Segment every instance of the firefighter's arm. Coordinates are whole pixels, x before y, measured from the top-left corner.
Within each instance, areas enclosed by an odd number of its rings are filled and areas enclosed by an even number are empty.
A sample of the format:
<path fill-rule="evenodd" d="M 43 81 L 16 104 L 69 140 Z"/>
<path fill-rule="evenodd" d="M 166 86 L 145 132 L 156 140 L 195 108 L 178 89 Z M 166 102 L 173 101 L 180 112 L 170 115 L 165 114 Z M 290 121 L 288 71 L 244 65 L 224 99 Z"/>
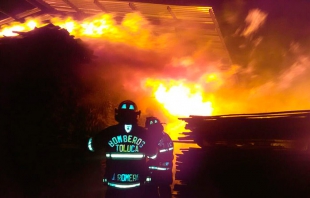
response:
<path fill-rule="evenodd" d="M 104 130 L 100 132 L 94 136 L 89 138 L 88 141 L 88 142 L 87 146 L 89 151 L 94 152 L 100 151 L 104 149 L 105 149 L 106 144 L 105 146 L 104 142 L 105 144 L 107 137 L 107 131 Z"/>
<path fill-rule="evenodd" d="M 152 142 L 149 142 L 148 146 L 147 144 L 146 155 L 147 159 L 156 159 L 159 152 L 159 149 L 155 141 L 150 141 Z"/>
<path fill-rule="evenodd" d="M 146 154 L 147 158 L 147 161 L 156 159 L 159 151 L 157 147 L 155 147 L 157 148 L 153 150 L 153 151 Z"/>
<path fill-rule="evenodd" d="M 88 140 L 88 145 L 87 143 L 88 149 L 89 151 L 94 152 L 95 151 L 94 148 L 93 141 L 93 137 L 90 137 Z"/>

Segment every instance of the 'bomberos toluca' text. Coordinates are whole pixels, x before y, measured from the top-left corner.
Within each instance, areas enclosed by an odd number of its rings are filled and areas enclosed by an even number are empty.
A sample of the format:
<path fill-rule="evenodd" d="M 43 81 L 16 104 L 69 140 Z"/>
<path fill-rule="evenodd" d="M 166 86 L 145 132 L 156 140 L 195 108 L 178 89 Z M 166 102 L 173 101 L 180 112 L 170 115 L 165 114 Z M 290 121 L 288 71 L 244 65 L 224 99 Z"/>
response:
<path fill-rule="evenodd" d="M 143 139 L 136 136 L 130 135 L 120 135 L 118 136 L 112 137 L 110 141 L 108 141 L 109 146 L 113 148 L 114 147 L 116 147 L 116 152 L 139 152 L 139 148 L 142 148 L 145 143 L 145 142 Z"/>

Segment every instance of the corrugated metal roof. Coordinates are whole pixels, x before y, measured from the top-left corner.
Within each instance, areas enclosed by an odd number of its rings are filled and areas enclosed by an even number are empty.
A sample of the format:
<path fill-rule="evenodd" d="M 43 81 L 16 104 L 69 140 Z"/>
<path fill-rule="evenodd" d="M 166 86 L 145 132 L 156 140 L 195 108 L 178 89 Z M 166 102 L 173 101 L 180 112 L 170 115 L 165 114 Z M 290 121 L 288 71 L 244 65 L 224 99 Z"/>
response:
<path fill-rule="evenodd" d="M 158 25 L 168 24 L 175 27 L 174 31 L 190 30 L 192 29 L 203 37 L 210 46 L 210 43 L 213 49 L 221 52 L 223 58 L 224 64 L 228 66 L 231 65 L 231 60 L 225 44 L 219 27 L 214 14 L 212 7 L 170 5 L 149 3 L 109 0 L 110 1 L 102 0 L 32 0 L 39 4 L 52 10 L 56 10 L 58 14 L 69 15 L 79 15 L 80 17 L 84 17 L 102 13 L 112 13 L 117 16 L 121 17 L 128 13 L 135 12 L 140 12 L 144 17 Z M 11 17 L 0 21 L 0 26 L 9 22 L 35 14 L 41 11 L 39 8 L 36 8 L 19 14 L 19 15 L 13 18 Z M 162 31 L 171 31 L 171 27 L 165 28 L 158 28 Z M 45 13 L 45 17 L 48 18 L 48 13 Z"/>
<path fill-rule="evenodd" d="M 14 17 L 10 16 L 2 20 L 0 20 L 0 26 L 4 25 L 5 24 L 10 23 L 19 19 L 22 19 L 28 16 L 30 16 L 34 14 L 39 13 L 41 10 L 38 8 L 33 8 L 35 9 L 31 9 L 20 13 L 15 16 Z"/>

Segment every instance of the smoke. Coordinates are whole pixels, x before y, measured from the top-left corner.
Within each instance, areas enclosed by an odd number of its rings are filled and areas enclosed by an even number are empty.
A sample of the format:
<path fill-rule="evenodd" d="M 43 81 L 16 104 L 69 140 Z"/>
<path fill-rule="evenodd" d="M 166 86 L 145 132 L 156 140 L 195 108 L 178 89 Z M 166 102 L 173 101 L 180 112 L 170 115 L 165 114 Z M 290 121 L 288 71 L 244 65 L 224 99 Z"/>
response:
<path fill-rule="evenodd" d="M 308 91 L 310 69 L 309 68 L 309 36 L 310 31 L 308 11 L 297 4 L 278 4 L 258 5 L 237 1 L 232 3 L 223 10 L 215 12 L 221 28 L 234 65 L 224 65 L 222 61 L 222 53 L 215 50 L 214 44 L 203 35 L 203 28 L 190 23 L 179 21 L 170 23 L 158 20 L 155 25 L 152 20 L 147 19 L 137 12 L 127 14 L 122 19 L 110 14 L 105 14 L 91 17 L 78 22 L 71 19 L 52 18 L 52 23 L 67 29 L 71 34 L 80 39 L 90 47 L 94 52 L 95 57 L 91 63 L 85 64 L 78 71 L 85 86 L 88 94 L 82 97 L 81 102 L 87 105 L 99 107 L 108 107 L 110 116 L 107 122 L 104 118 L 108 115 L 100 115 L 100 121 L 104 120 L 105 125 L 111 124 L 113 120 L 114 108 L 123 100 L 130 99 L 137 103 L 138 107 L 142 112 L 141 125 L 145 116 L 157 116 L 164 122 L 168 123 L 176 119 L 155 97 L 154 93 L 161 83 L 170 87 L 182 84 L 191 88 L 189 92 L 201 91 L 204 102 L 211 101 L 214 114 L 265 112 L 276 111 L 306 109 L 310 108 L 310 95 Z M 186 109 L 186 106 L 179 105 L 179 109 Z M 175 104 L 181 104 L 177 96 Z"/>
<path fill-rule="evenodd" d="M 78 22 L 71 19 L 61 19 L 55 18 L 51 21 L 56 25 L 64 24 L 66 29 L 93 49 L 96 57 L 91 64 L 87 64 L 80 70 L 80 74 L 85 83 L 92 90 L 92 94 L 85 96 L 82 101 L 86 103 L 99 104 L 107 98 L 111 101 L 110 106 L 116 107 L 119 102 L 126 99 L 130 99 L 136 102 L 144 115 L 154 115 L 163 118 L 167 113 L 155 98 L 154 92 L 161 82 L 169 86 L 183 84 L 192 88 L 192 92 L 198 84 L 202 89 L 204 101 L 212 101 L 213 114 L 242 113 L 304 109 L 309 108 L 307 89 L 309 69 L 308 64 L 309 50 L 307 46 L 310 42 L 307 9 L 300 9 L 299 4 L 281 3 L 247 3 L 242 0 L 226 3 L 223 10 L 218 10 L 216 14 L 234 65 L 223 65 L 221 53 L 216 51 L 212 42 L 203 36 L 203 28 L 190 23 L 180 21 L 176 22 L 156 21 L 156 25 L 150 20 L 145 18 L 137 12 L 127 14 L 122 19 L 111 14 L 105 14 L 88 18 Z M 153 81 L 153 87 L 148 82 Z M 282 13 L 287 13 L 284 17 Z"/>
<path fill-rule="evenodd" d="M 306 13 L 310 2 L 302 1 L 298 1 L 293 4 L 287 1 L 266 2 L 238 3 L 240 9 L 235 10 L 235 13 L 226 10 L 224 13 L 227 19 L 232 16 L 234 20 L 227 20 L 225 22 L 231 22 L 224 30 L 226 33 L 225 39 L 234 62 L 238 67 L 237 75 L 239 83 L 235 86 L 226 86 L 216 91 L 217 101 L 217 106 L 222 105 L 214 113 L 246 113 L 309 109 L 310 107 L 310 94 L 308 94 L 308 86 L 310 82 L 308 76 L 310 75 L 309 64 L 309 17 Z M 234 13 L 229 15 L 226 13 Z"/>
<path fill-rule="evenodd" d="M 249 13 L 246 18 L 245 21 L 247 25 L 247 26 L 243 31 L 241 35 L 247 37 L 248 37 L 260 28 L 264 23 L 266 19 L 267 15 L 267 14 L 258 9 L 252 9 L 254 10 L 250 10 Z"/>
<path fill-rule="evenodd" d="M 154 95 L 154 87 L 146 85 L 146 81 L 151 79 L 155 81 L 159 80 L 165 83 L 169 83 L 172 80 L 190 84 L 196 83 L 200 84 L 210 91 L 212 83 L 210 79 L 206 79 L 206 73 L 222 71 L 221 54 L 212 49 L 212 44 L 204 39 L 198 31 L 202 31 L 197 26 L 192 29 L 173 29 L 171 32 L 171 24 L 161 24 L 159 27 L 154 25 L 138 13 L 130 13 L 125 16 L 122 21 L 108 21 L 107 25 L 111 25 L 108 33 L 93 37 L 86 35 L 79 36 L 90 48 L 94 50 L 95 59 L 90 65 L 86 65 L 84 70 L 81 75 L 89 81 L 97 81 L 92 84 L 93 94 L 85 97 L 85 102 L 100 103 L 100 98 L 104 97 L 104 92 L 114 96 L 115 104 L 126 99 L 130 99 L 136 102 L 138 106 L 142 111 L 143 116 L 157 116 L 165 121 L 167 121 L 162 105 L 157 102 Z M 176 27 L 193 25 L 192 24 L 180 24 Z"/>
<path fill-rule="evenodd" d="M 236 4 L 243 9 L 233 13 L 234 19 L 230 23 L 241 21 L 231 35 L 225 37 L 235 64 L 231 66 L 226 70 L 221 69 L 221 55 L 214 52 L 212 45 L 202 37 L 199 28 L 184 29 L 171 29 L 171 24 L 154 25 L 138 13 L 127 14 L 121 22 L 113 22 L 115 28 L 119 30 L 107 36 L 97 38 L 81 37 L 94 50 L 97 57 L 94 64 L 97 68 L 92 74 L 102 81 L 98 84 L 107 85 L 111 93 L 117 95 L 117 99 L 133 99 L 145 115 L 154 115 L 164 119 L 167 113 L 154 97 L 154 90 L 145 83 L 148 79 L 159 80 L 168 84 L 172 80 L 188 84 L 196 83 L 203 87 L 204 99 L 211 99 L 214 110 L 213 114 L 240 113 L 247 113 L 307 109 L 310 105 L 307 101 L 310 97 L 306 90 L 308 82 L 307 76 L 309 72 L 306 46 L 300 41 L 296 40 L 291 32 L 286 33 L 285 29 L 289 26 L 288 22 L 278 26 L 280 19 L 276 16 L 273 9 L 249 8 L 247 12 L 244 3 Z M 193 24 L 180 24 L 176 27 L 185 27 Z M 212 80 L 209 74 L 216 74 L 217 78 Z M 98 93 L 107 88 L 98 86 Z M 240 56 L 239 60 L 234 57 Z"/>

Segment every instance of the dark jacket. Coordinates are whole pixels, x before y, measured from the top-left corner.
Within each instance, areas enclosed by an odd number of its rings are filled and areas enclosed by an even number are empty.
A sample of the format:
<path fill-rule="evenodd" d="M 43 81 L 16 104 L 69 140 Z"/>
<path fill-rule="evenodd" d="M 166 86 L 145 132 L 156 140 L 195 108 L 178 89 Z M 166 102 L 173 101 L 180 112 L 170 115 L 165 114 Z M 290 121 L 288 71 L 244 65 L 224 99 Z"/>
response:
<path fill-rule="evenodd" d="M 137 187 L 143 184 L 145 181 L 147 173 L 147 169 L 146 162 L 147 156 L 152 156 L 156 154 L 157 150 L 156 146 L 156 142 L 152 142 L 145 129 L 141 127 L 136 124 L 132 125 L 117 124 L 109 127 L 100 132 L 92 138 L 91 142 L 91 146 L 94 151 L 105 149 L 106 153 L 106 160 L 105 181 L 110 187 L 121 188 L 130 188 Z"/>
<path fill-rule="evenodd" d="M 152 182 L 164 184 L 171 184 L 172 182 L 172 175 L 173 161 L 174 157 L 173 152 L 174 147 L 173 142 L 169 135 L 163 131 L 153 131 L 157 129 L 149 129 L 148 132 L 152 134 L 155 140 L 156 138 L 157 140 L 157 145 L 158 151 L 157 156 L 155 159 L 149 160 L 148 165 L 149 171 L 152 178 Z"/>
<path fill-rule="evenodd" d="M 158 145 L 157 143 L 158 153 L 156 159 L 152 160 L 150 164 L 154 167 L 148 168 L 155 170 L 171 170 L 172 166 L 172 162 L 174 157 L 173 152 L 174 147 L 173 142 L 168 134 L 163 131 L 158 135 Z"/>

